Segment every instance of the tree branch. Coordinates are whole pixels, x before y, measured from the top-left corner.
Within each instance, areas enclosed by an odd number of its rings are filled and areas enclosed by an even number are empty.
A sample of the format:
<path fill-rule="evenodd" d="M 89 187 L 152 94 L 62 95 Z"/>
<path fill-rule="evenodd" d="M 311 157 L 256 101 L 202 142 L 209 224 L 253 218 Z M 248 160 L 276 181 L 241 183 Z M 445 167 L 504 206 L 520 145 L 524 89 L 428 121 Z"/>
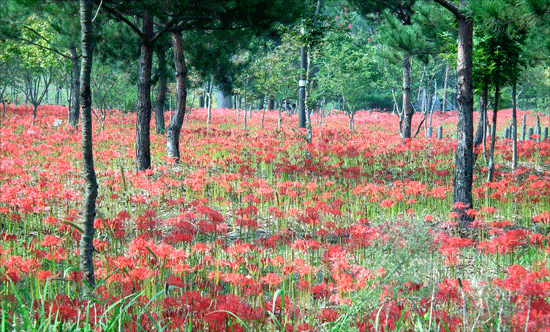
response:
<path fill-rule="evenodd" d="M 432 0 L 435 2 L 439 4 L 453 13 L 457 18 L 462 15 L 460 11 L 460 8 L 454 3 L 450 1 L 446 0 Z"/>
<path fill-rule="evenodd" d="M 48 47 L 41 45 L 36 42 L 29 40 L 25 38 L 17 38 L 17 39 L 25 42 L 35 46 L 44 50 L 47 50 L 57 54 L 62 57 L 67 59 L 71 59 L 72 58 L 62 53 L 58 50 L 57 49 L 52 47 Z"/>
<path fill-rule="evenodd" d="M 139 27 L 138 27 L 119 13 L 105 4 L 102 4 L 103 8 L 117 19 L 123 22 L 128 25 L 131 29 L 135 31 L 142 40 L 144 36 L 142 32 Z M 94 0 L 94 2 L 98 3 L 98 0 Z"/>

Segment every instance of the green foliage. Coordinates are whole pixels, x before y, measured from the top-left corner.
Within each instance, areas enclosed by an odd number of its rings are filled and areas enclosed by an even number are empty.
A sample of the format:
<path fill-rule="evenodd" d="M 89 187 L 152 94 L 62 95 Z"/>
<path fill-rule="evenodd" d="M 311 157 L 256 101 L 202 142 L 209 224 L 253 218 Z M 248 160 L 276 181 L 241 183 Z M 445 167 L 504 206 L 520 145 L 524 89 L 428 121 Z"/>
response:
<path fill-rule="evenodd" d="M 266 45 L 268 50 L 265 56 L 256 58 L 251 68 L 253 86 L 258 95 L 271 95 L 280 101 L 294 97 L 296 93 L 299 76 L 299 62 L 296 42 L 292 40 L 292 35 L 288 32 L 282 35 L 282 42 L 276 47 L 272 41 Z"/>
<path fill-rule="evenodd" d="M 509 84 L 519 79 L 521 69 L 526 63 L 524 48 L 527 39 L 529 27 L 525 11 L 518 0 L 494 0 L 476 3 L 473 8 L 478 23 L 476 31 L 475 44 L 474 83 L 479 89 L 487 82 L 492 86 Z"/>
<path fill-rule="evenodd" d="M 36 71 L 50 67 L 59 65 L 59 58 L 53 52 L 47 51 L 50 47 L 49 40 L 53 39 L 55 35 L 55 31 L 49 25 L 47 21 L 34 14 L 27 17 L 15 28 L 18 30 L 17 39 L 9 39 L 2 42 L 0 57 L 5 60 L 10 57 L 19 59 L 23 68 Z"/>
<path fill-rule="evenodd" d="M 339 34 L 332 43 L 328 44 L 319 58 L 318 67 L 319 71 L 317 75 L 318 87 L 317 91 L 335 99 L 342 98 L 345 103 L 345 108 L 350 112 L 354 112 L 359 108 L 368 108 L 372 96 L 377 90 L 377 86 L 380 79 L 376 72 L 375 47 L 371 45 L 365 40 L 355 39 L 348 35 Z"/>

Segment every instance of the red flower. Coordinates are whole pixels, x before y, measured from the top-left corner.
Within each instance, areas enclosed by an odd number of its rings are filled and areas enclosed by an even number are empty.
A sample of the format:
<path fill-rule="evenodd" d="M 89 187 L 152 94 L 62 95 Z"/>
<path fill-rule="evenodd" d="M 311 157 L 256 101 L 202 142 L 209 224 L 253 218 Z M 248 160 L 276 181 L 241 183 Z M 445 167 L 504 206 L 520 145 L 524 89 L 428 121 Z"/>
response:
<path fill-rule="evenodd" d="M 283 280 L 284 279 L 280 276 L 274 273 L 268 273 L 265 277 L 261 278 L 261 281 L 265 284 L 269 285 L 270 286 L 276 286 L 280 284 Z"/>
<path fill-rule="evenodd" d="M 50 278 L 52 275 L 50 271 L 45 270 L 41 270 L 37 272 L 36 276 L 38 280 L 38 281 L 42 281 L 42 280 Z"/>
<path fill-rule="evenodd" d="M 45 247 L 55 247 L 59 245 L 62 241 L 61 239 L 56 236 L 50 235 L 46 235 L 48 236 L 44 236 L 41 242 L 41 245 Z"/>

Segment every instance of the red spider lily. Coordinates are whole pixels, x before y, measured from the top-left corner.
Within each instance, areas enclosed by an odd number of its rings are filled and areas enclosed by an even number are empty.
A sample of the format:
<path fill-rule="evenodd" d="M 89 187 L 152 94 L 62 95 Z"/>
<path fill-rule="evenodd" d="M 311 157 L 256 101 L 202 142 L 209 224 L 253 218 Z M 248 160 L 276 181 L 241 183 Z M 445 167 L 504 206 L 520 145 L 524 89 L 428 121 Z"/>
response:
<path fill-rule="evenodd" d="M 307 225 L 316 225 L 320 223 L 320 216 L 318 212 L 315 208 L 309 207 L 307 207 L 304 213 L 298 217 L 298 220 L 302 222 Z"/>
<path fill-rule="evenodd" d="M 479 243 L 478 247 L 479 249 L 489 253 L 495 253 L 504 254 L 508 252 L 512 252 L 518 247 L 527 243 L 531 232 L 519 229 L 509 231 L 498 236 L 489 241 L 483 241 Z"/>
<path fill-rule="evenodd" d="M 534 217 L 533 218 L 533 222 L 538 223 L 550 223 L 550 211 L 545 211 L 540 214 Z"/>
<path fill-rule="evenodd" d="M 322 308 L 317 318 L 321 323 L 332 322 L 336 321 L 340 315 L 337 311 L 331 308 Z"/>
<path fill-rule="evenodd" d="M 521 311 L 514 315 L 512 322 L 517 329 L 524 330 L 527 326 L 527 330 L 532 331 L 544 330 L 546 328 L 550 328 L 550 321 L 547 320 L 550 315 L 550 304 L 546 301 L 550 294 L 550 282 L 545 281 L 550 274 L 549 270 L 545 268 L 532 272 L 530 272 L 523 267 L 518 265 L 513 265 L 509 267 L 507 272 L 508 276 L 505 280 L 496 279 L 495 284 L 517 295 L 512 297 L 511 300 L 517 303 Z"/>
<path fill-rule="evenodd" d="M 228 247 L 224 250 L 228 253 L 233 256 L 240 254 L 243 254 L 249 251 L 252 247 L 253 246 L 249 243 L 242 243 L 236 242 L 231 246 Z"/>
<path fill-rule="evenodd" d="M 261 281 L 265 284 L 271 287 L 278 286 L 283 280 L 284 279 L 280 276 L 274 273 L 268 273 L 265 277 L 261 278 Z"/>

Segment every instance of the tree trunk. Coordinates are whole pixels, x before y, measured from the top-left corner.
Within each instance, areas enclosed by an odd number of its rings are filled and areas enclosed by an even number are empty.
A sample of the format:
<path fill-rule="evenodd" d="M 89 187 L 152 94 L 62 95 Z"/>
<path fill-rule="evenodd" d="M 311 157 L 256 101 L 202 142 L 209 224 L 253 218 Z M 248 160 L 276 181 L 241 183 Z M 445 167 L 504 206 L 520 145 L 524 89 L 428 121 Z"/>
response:
<path fill-rule="evenodd" d="M 151 42 L 151 38 L 153 34 L 153 22 L 148 12 L 145 12 L 143 20 L 140 60 L 139 67 L 138 90 L 137 116 L 136 131 L 136 153 L 137 171 L 142 171 L 151 168 L 150 141 L 151 100 L 151 82 L 152 64 L 153 46 Z"/>
<path fill-rule="evenodd" d="M 491 143 L 490 147 L 489 156 L 488 175 L 487 182 L 492 182 L 494 175 L 494 153 L 496 138 L 496 134 L 497 116 L 499 104 L 500 89 L 500 85 L 497 81 L 495 88 L 494 103 L 494 107 L 492 119 L 492 124 Z"/>
<path fill-rule="evenodd" d="M 210 127 L 211 118 L 212 114 L 212 95 L 213 85 L 214 75 L 212 75 L 210 81 L 210 83 L 208 87 L 208 93 L 209 99 L 208 97 L 207 112 L 207 118 L 206 125 L 208 131 Z"/>
<path fill-rule="evenodd" d="M 307 62 L 307 50 L 305 46 L 302 46 L 300 50 L 301 56 L 300 78 L 299 81 L 299 89 L 298 112 L 298 128 L 306 128 L 306 111 L 305 107 L 306 89 Z"/>
<path fill-rule="evenodd" d="M 487 120 L 487 106 L 488 90 L 488 86 L 487 82 L 486 82 L 480 96 L 478 115 L 478 123 L 476 132 L 474 140 L 474 147 L 476 148 L 483 144 L 486 136 Z M 478 152 L 474 153 L 474 163 L 477 158 Z"/>
<path fill-rule="evenodd" d="M 37 118 L 37 109 L 39 105 L 35 103 L 32 103 L 33 109 L 33 120 L 36 120 Z"/>
<path fill-rule="evenodd" d="M 72 127 L 76 128 L 78 124 L 79 120 L 80 112 L 80 96 L 79 98 L 80 90 L 80 77 L 79 58 L 75 47 L 70 48 L 70 56 L 72 67 L 71 93 L 71 100 L 69 112 L 69 123 Z"/>
<path fill-rule="evenodd" d="M 274 110 L 275 106 L 275 100 L 273 95 L 270 95 L 268 101 L 268 109 L 270 110 Z"/>
<path fill-rule="evenodd" d="M 469 227 L 474 218 L 466 213 L 467 210 L 473 208 L 472 194 L 473 174 L 473 95 L 472 72 L 473 34 L 473 23 L 471 19 L 464 15 L 461 11 L 457 11 L 455 15 L 458 21 L 459 37 L 457 59 L 457 109 L 458 113 L 457 134 L 457 147 L 455 164 L 454 183 L 454 196 L 455 210 L 459 215 L 459 227 L 462 235 L 466 235 Z M 466 8 L 467 1 L 460 0 L 460 8 Z"/>
<path fill-rule="evenodd" d="M 217 95 L 217 108 L 226 108 L 231 109 L 232 107 L 232 98 L 231 91 L 224 91 L 224 87 L 219 85 Z"/>
<path fill-rule="evenodd" d="M 404 123 L 402 131 L 402 139 L 410 139 L 411 137 L 412 118 L 414 113 L 411 104 L 410 78 L 411 71 L 410 64 L 410 56 L 408 53 L 404 53 L 403 58 L 403 95 L 403 103 Z"/>
<path fill-rule="evenodd" d="M 93 248 L 94 226 L 94 221 L 96 213 L 96 200 L 98 192 L 98 187 L 94 168 L 92 136 L 91 95 L 90 80 L 92 65 L 92 45 L 93 41 L 92 28 L 92 0 L 80 0 L 82 57 L 81 76 L 83 81 L 80 87 L 80 102 L 82 105 L 82 146 L 83 172 L 85 180 L 85 193 L 81 225 L 82 231 L 80 245 L 80 268 L 88 287 L 86 292 L 89 296 L 95 287 L 95 282 L 93 260 L 94 246 Z"/>
<path fill-rule="evenodd" d="M 512 112 L 512 134 L 511 132 L 513 143 L 513 159 L 512 161 L 513 165 L 513 169 L 516 170 L 518 161 L 517 158 L 517 83 L 515 80 L 512 85 L 512 99 L 513 103 Z"/>
<path fill-rule="evenodd" d="M 444 87 L 444 91 L 442 103 L 441 108 L 442 113 L 447 111 L 447 104 L 448 86 L 448 82 L 450 67 L 449 63 L 447 63 L 445 72 Z"/>
<path fill-rule="evenodd" d="M 171 35 L 176 73 L 176 110 L 171 119 L 167 132 L 167 156 L 176 160 L 180 160 L 179 138 L 185 115 L 186 107 L 187 85 L 186 87 L 187 72 L 183 49 L 182 35 L 180 31 L 172 31 Z"/>
<path fill-rule="evenodd" d="M 167 72 L 166 63 L 166 53 L 165 48 L 161 50 L 157 51 L 159 78 L 158 95 L 157 95 L 155 115 L 156 115 L 156 130 L 157 134 L 164 134 L 165 130 L 164 112 L 164 108 L 166 96 L 167 86 L 167 79 L 166 70 Z"/>

